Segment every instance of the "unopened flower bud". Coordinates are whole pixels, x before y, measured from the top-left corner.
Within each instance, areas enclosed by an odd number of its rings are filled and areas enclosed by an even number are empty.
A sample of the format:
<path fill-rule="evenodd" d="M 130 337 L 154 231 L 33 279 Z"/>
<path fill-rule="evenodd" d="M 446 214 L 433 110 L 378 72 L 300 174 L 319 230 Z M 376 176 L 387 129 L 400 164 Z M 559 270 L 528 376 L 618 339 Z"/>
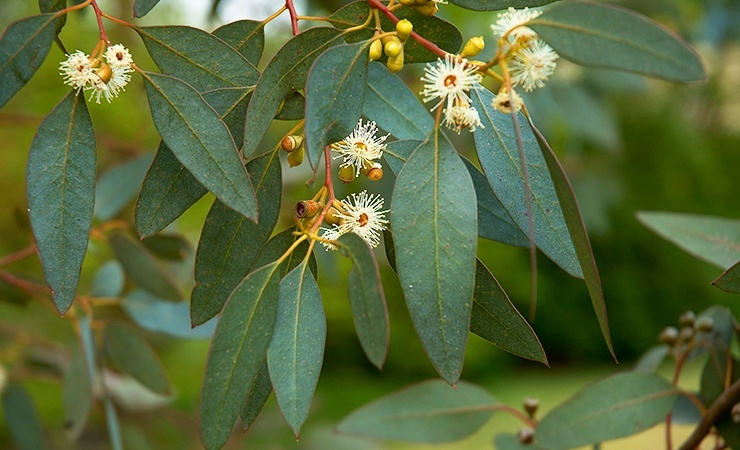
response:
<path fill-rule="evenodd" d="M 467 58 L 478 55 L 484 48 L 485 44 L 484 40 L 482 36 L 470 38 L 464 47 L 460 55 L 462 58 Z"/>
<path fill-rule="evenodd" d="M 520 443 L 525 444 L 531 444 L 534 440 L 534 430 L 530 428 L 523 428 L 518 432 L 517 437 Z"/>
<path fill-rule="evenodd" d="M 413 24 L 407 19 L 403 19 L 396 23 L 396 30 L 397 34 L 401 41 L 405 41 L 411 34 L 413 30 Z"/>
<path fill-rule="evenodd" d="M 296 203 L 295 210 L 295 216 L 302 219 L 315 217 L 324 207 L 321 203 L 311 200 L 304 200 Z"/>
<path fill-rule="evenodd" d="M 529 416 L 533 418 L 535 415 L 539 406 L 539 399 L 527 397 L 528 398 L 525 398 L 523 406 L 524 406 L 524 410 L 528 413 Z"/>
<path fill-rule="evenodd" d="M 414 8 L 421 14 L 427 16 L 433 16 L 438 12 L 438 8 L 435 2 L 429 1 L 421 5 L 418 5 Z"/>
<path fill-rule="evenodd" d="M 369 50 L 369 59 L 372 61 L 378 60 L 382 56 L 383 50 L 383 44 L 380 39 L 375 39 L 371 44 Z"/>
<path fill-rule="evenodd" d="M 734 423 L 739 424 L 740 424 L 740 403 L 736 403 L 733 407 L 731 411 L 731 416 Z"/>
<path fill-rule="evenodd" d="M 696 318 L 694 311 L 689 310 L 685 312 L 679 317 L 679 321 L 680 325 L 685 326 L 693 326 Z"/>
<path fill-rule="evenodd" d="M 288 135 L 283 138 L 280 145 L 283 150 L 287 152 L 292 152 L 303 145 L 304 139 L 302 136 L 296 135 Z"/>
<path fill-rule="evenodd" d="M 404 63 L 404 53 L 402 52 L 394 58 L 388 58 L 387 65 L 388 69 L 392 72 L 396 72 L 400 71 L 403 67 Z"/>
<path fill-rule="evenodd" d="M 679 331 L 674 327 L 669 326 L 662 330 L 659 336 L 659 341 L 665 344 L 672 346 L 677 342 L 679 335 Z"/>
<path fill-rule="evenodd" d="M 390 58 L 396 57 L 403 52 L 403 44 L 398 41 L 390 40 L 385 44 L 384 49 L 384 53 Z"/>
<path fill-rule="evenodd" d="M 415 0 L 398 0 L 399 3 L 405 6 L 411 6 L 415 4 Z"/>
<path fill-rule="evenodd" d="M 714 324 L 712 317 L 704 316 L 706 317 L 702 317 L 695 322 L 695 327 L 698 331 L 705 332 L 712 332 Z"/>
<path fill-rule="evenodd" d="M 341 225 L 341 219 L 339 216 L 339 212 L 336 208 L 332 207 L 327 211 L 324 217 L 323 221 L 328 225 L 332 226 L 333 225 Z"/>
<path fill-rule="evenodd" d="M 302 163 L 304 156 L 304 146 L 300 145 L 302 146 L 297 147 L 294 151 L 288 153 L 287 160 L 291 168 L 299 165 Z"/>
<path fill-rule="evenodd" d="M 355 179 L 356 175 L 356 170 L 354 165 L 351 164 L 346 166 L 340 166 L 338 175 L 340 180 L 344 183 L 350 183 Z"/>
<path fill-rule="evenodd" d="M 689 326 L 684 326 L 681 330 L 679 334 L 679 341 L 682 342 L 687 342 L 692 340 L 695 334 L 695 331 L 693 327 Z"/>

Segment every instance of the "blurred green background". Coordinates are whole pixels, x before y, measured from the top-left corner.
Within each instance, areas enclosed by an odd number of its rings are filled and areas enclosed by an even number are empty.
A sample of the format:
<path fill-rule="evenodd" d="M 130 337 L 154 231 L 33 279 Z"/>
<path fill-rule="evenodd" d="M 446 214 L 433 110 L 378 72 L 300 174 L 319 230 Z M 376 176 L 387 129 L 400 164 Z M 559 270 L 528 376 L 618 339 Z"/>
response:
<path fill-rule="evenodd" d="M 635 211 L 658 210 L 740 217 L 738 169 L 740 162 L 740 2 L 728 0 L 626 0 L 617 3 L 653 17 L 690 41 L 704 57 L 710 78 L 705 84 L 676 85 L 626 74 L 579 67 L 562 60 L 549 86 L 525 98 L 536 120 L 567 169 L 581 205 L 603 281 L 615 349 L 623 368 L 656 342 L 656 335 L 687 309 L 700 311 L 715 303 L 740 311 L 736 298 L 708 285 L 720 272 L 662 240 L 637 222 Z M 391 319 L 391 346 L 384 372 L 378 372 L 365 359 L 355 335 L 346 297 L 346 262 L 341 257 L 318 250 L 319 274 L 328 322 L 328 340 L 319 388 L 302 440 L 296 444 L 272 399 L 246 438 L 237 431 L 227 448 L 385 448 L 389 444 L 333 437 L 331 426 L 353 409 L 396 388 L 435 376 L 413 331 L 399 287 L 379 251 Z M 525 395 L 537 395 L 553 403 L 598 376 L 618 370 L 604 345 L 584 283 L 570 277 L 540 255 L 537 318 L 532 324 L 549 356 L 551 369 L 509 355 L 471 335 L 463 378 L 482 384 L 500 399 L 517 404 Z M 30 389 L 43 421 L 48 448 L 107 448 L 105 421 L 101 406 L 94 408 L 88 428 L 78 443 L 68 444 L 62 431 L 60 379 L 53 362 L 66 359 L 77 344 L 71 323 L 0 281 L 0 364 L 7 376 Z M 57 72 L 63 53 L 55 45 L 37 75 L 0 113 L 0 191 L 0 257 L 28 247 L 30 240 L 26 211 L 24 172 L 28 150 L 37 125 L 67 91 Z M 199 448 L 196 421 L 208 341 L 182 341 L 152 333 L 145 335 L 155 347 L 177 392 L 170 407 L 150 410 L 120 410 L 127 448 Z M 112 104 L 89 105 L 98 138 L 99 174 L 131 157 L 156 150 L 158 138 L 149 115 L 143 85 L 137 77 Z M 527 250 L 481 240 L 481 256 L 521 311 L 529 310 L 529 263 Z M 222 0 L 213 19 L 174 0 L 161 3 L 140 24 L 186 23 L 213 30 L 233 11 L 254 12 L 248 0 Z M 190 260 L 173 266 L 183 286 L 192 287 L 190 267 L 201 228 L 212 199 L 207 197 L 186 213 L 170 230 L 182 233 L 194 244 Z M 87 12 L 70 16 L 61 36 L 68 50 L 90 51 L 98 38 L 93 16 Z M 489 28 L 496 14 L 470 12 L 445 4 L 440 14 L 460 27 L 465 38 L 482 34 L 492 47 Z M 303 184 L 310 175 L 305 168 L 290 170 L 284 167 L 284 178 L 292 184 L 283 191 L 284 227 L 289 225 L 292 204 L 313 194 Z M 110 40 L 127 44 L 140 68 L 156 70 L 135 32 L 107 22 Z M 0 27 L 37 12 L 35 0 L 1 0 Z M 103 246 L 92 243 L 85 262 L 81 292 L 88 288 L 95 270 L 112 255 Z M 290 33 L 284 22 L 268 26 L 268 44 L 262 66 Z M 322 16 L 346 3 L 338 1 L 296 2 L 301 13 Z M 41 280 L 39 261 L 33 256 L 6 268 L 10 272 Z M 131 0 L 100 2 L 103 11 L 130 20 Z M 418 92 L 421 67 L 407 67 L 400 75 Z M 293 123 L 278 124 L 262 144 L 270 148 Z M 0 448 L 13 448 L 5 422 L 0 419 Z M 469 135 L 454 139 L 463 153 L 473 145 Z M 392 180 L 387 176 L 379 190 L 389 196 Z M 131 223 L 134 209 L 129 207 L 119 217 Z M 480 446 L 490 441 L 490 432 L 479 437 Z M 495 50 L 488 48 L 481 59 Z"/>

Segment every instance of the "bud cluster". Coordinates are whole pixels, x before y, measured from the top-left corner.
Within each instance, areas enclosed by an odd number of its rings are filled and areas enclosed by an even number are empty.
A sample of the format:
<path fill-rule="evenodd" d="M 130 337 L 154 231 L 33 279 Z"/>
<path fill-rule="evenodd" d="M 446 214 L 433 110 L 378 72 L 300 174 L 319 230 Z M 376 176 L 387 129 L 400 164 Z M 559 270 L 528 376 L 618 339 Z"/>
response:
<path fill-rule="evenodd" d="M 105 45 L 102 40 L 91 56 L 79 50 L 67 55 L 67 59 L 60 63 L 59 69 L 65 84 L 77 89 L 78 94 L 80 90 L 91 91 L 89 100 L 96 99 L 96 103 L 100 103 L 101 96 L 109 102 L 118 96 L 120 91 L 123 91 L 130 80 L 133 69 L 133 60 L 127 48 L 120 44 L 110 46 L 102 52 Z"/>

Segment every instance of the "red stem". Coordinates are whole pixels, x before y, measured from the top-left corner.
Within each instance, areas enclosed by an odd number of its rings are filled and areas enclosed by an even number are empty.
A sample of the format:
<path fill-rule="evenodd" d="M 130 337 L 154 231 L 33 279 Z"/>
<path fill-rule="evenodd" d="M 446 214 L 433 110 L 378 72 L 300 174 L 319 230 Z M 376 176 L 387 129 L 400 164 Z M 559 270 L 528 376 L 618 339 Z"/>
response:
<path fill-rule="evenodd" d="M 326 214 L 331 207 L 334 200 L 336 199 L 333 187 L 331 164 L 332 159 L 331 156 L 331 148 L 328 144 L 324 149 L 325 169 L 325 178 L 324 185 L 326 188 L 328 195 L 327 201 L 316 222 L 311 228 L 310 232 L 315 232 L 320 226 Z"/>
<path fill-rule="evenodd" d="M 411 37 L 422 46 L 431 52 L 443 58 L 445 57 L 447 53 L 435 44 L 421 36 L 417 33 L 412 31 Z M 395 25 L 400 19 L 391 11 L 379 0 L 366 0 L 370 7 L 378 10 L 391 20 Z"/>
<path fill-rule="evenodd" d="M 98 6 L 96 0 L 91 0 L 91 6 L 93 7 L 100 33 L 100 39 L 108 43 L 110 42 L 105 30 L 102 20 L 103 13 Z"/>
<path fill-rule="evenodd" d="M 298 22 L 297 13 L 294 5 L 293 0 L 286 0 L 285 3 L 287 8 L 288 8 L 291 20 L 292 31 L 294 36 L 298 35 L 300 32 L 298 26 Z"/>
<path fill-rule="evenodd" d="M 26 258 L 35 254 L 36 252 L 36 246 L 32 244 L 31 246 L 0 258 L 0 266 L 4 266 L 9 265 L 15 262 Z"/>

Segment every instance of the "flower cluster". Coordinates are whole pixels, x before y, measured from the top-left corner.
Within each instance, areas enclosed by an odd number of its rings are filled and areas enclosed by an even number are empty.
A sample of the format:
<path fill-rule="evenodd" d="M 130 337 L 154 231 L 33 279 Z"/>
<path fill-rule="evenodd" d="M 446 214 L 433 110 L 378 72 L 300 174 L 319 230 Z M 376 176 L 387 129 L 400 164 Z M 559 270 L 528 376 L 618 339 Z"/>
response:
<path fill-rule="evenodd" d="M 124 90 L 131 77 L 133 60 L 129 51 L 120 43 L 107 48 L 103 55 L 104 61 L 96 56 L 90 56 L 81 51 L 77 51 L 67 56 L 67 59 L 60 63 L 60 73 L 63 77 L 64 83 L 76 89 L 79 94 L 80 90 L 90 91 L 90 101 L 95 97 L 96 103 L 100 103 L 100 99 L 104 98 L 109 102 L 118 95 L 120 91 Z"/>
<path fill-rule="evenodd" d="M 343 140 L 332 146 L 333 150 L 339 153 L 335 158 L 344 158 L 341 167 L 354 167 L 356 172 L 354 176 L 359 176 L 361 170 L 365 170 L 373 166 L 373 162 L 379 159 L 382 155 L 383 151 L 386 147 L 385 141 L 389 135 L 375 137 L 378 130 L 375 122 L 367 121 L 364 125 L 361 118 L 352 133 Z"/>
<path fill-rule="evenodd" d="M 330 228 L 322 228 L 321 238 L 327 241 L 334 241 L 342 235 L 350 232 L 359 235 L 369 245 L 374 248 L 380 243 L 380 233 L 385 230 L 388 222 L 384 217 L 388 210 L 382 210 L 384 203 L 384 199 L 377 195 L 369 194 L 365 190 L 358 194 L 352 193 L 351 196 L 340 202 L 344 211 L 339 211 L 335 214 L 340 223 Z M 336 250 L 336 246 L 329 242 L 322 242 L 326 249 Z"/>

